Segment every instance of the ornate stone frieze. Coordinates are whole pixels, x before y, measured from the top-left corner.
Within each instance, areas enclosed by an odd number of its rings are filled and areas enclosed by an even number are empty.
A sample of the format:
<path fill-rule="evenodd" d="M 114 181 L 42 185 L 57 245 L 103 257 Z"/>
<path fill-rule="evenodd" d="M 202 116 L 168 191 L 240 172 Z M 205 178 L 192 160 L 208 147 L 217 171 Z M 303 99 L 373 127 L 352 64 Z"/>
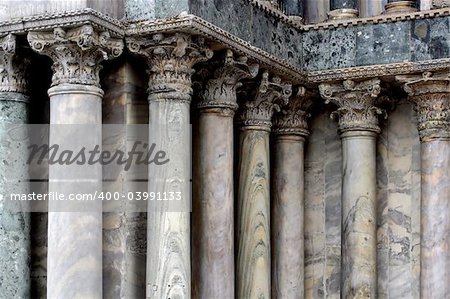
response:
<path fill-rule="evenodd" d="M 0 38 L 0 92 L 13 92 L 26 93 L 27 82 L 26 81 L 26 73 L 30 60 L 23 55 L 19 55 L 16 50 L 16 36 L 11 34 L 7 34 L 9 35 Z"/>
<path fill-rule="evenodd" d="M 242 84 L 240 81 L 244 79 L 251 79 L 257 76 L 259 68 L 259 64 L 249 64 L 246 56 L 238 57 L 235 61 L 233 52 L 231 50 L 227 50 L 222 65 L 213 72 L 212 79 L 209 79 L 203 89 L 200 96 L 201 100 L 198 105 L 198 109 L 221 109 L 232 110 L 228 113 L 233 113 L 238 108 L 236 91 Z"/>
<path fill-rule="evenodd" d="M 256 94 L 252 98 L 254 99 L 245 102 L 240 117 L 241 124 L 246 127 L 258 127 L 258 129 L 269 131 L 272 125 L 272 117 L 275 112 L 280 112 L 282 106 L 287 105 L 292 92 L 292 85 L 289 83 L 282 82 L 280 78 L 275 77 L 270 80 L 268 72 L 264 72 L 259 86 L 256 90 Z"/>
<path fill-rule="evenodd" d="M 382 114 L 382 110 L 374 105 L 381 90 L 379 79 L 372 79 L 367 81 L 357 82 L 350 80 L 346 80 L 341 83 L 325 84 L 320 84 L 319 89 L 321 96 L 325 99 L 327 103 L 334 102 L 338 107 L 337 111 L 333 112 L 332 117 L 338 117 L 339 123 L 339 129 L 341 133 L 348 131 L 368 131 L 379 132 L 378 121 L 378 115 Z"/>
<path fill-rule="evenodd" d="M 274 119 L 274 127 L 273 131 L 277 134 L 293 135 L 308 136 L 309 134 L 307 122 L 309 115 L 307 112 L 313 101 L 311 96 L 307 94 L 306 89 L 302 86 L 300 86 L 295 96 L 291 97 L 289 101 L 288 105 L 284 106 Z"/>
<path fill-rule="evenodd" d="M 28 35 L 28 40 L 31 47 L 36 52 L 50 57 L 53 61 L 53 71 L 52 86 L 67 83 L 74 84 L 91 85 L 100 87 L 99 80 L 99 72 L 101 68 L 100 62 L 120 56 L 123 50 L 123 43 L 121 39 L 112 38 L 109 32 L 98 32 L 90 25 L 85 25 L 74 29 L 66 30 L 59 28 L 54 29 L 53 32 L 30 32 Z"/>
<path fill-rule="evenodd" d="M 126 39 L 127 46 L 132 53 L 145 57 L 149 66 L 149 100 L 167 100 L 190 101 L 192 93 L 191 78 L 194 71 L 194 64 L 208 60 L 213 57 L 213 51 L 206 46 L 203 38 L 181 33 L 167 34 L 158 33 L 147 37 L 131 37 Z"/>
<path fill-rule="evenodd" d="M 435 138 L 450 138 L 450 73 L 446 72 L 436 73 L 426 72 L 422 74 L 416 75 L 397 76 L 396 79 L 399 82 L 404 83 L 404 90 L 409 94 L 409 100 L 414 103 L 418 118 L 418 128 L 420 137 L 422 141 Z"/>

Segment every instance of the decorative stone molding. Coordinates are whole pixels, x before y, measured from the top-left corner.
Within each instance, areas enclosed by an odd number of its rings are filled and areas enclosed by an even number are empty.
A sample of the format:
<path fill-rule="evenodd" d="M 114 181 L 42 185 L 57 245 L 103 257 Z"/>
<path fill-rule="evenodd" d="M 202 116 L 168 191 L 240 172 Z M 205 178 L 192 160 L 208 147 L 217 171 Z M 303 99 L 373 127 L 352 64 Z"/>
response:
<path fill-rule="evenodd" d="M 204 38 L 181 33 L 167 34 L 158 33 L 145 37 L 131 37 L 126 39 L 127 46 L 132 53 L 145 57 L 150 69 L 149 86 L 148 92 L 150 101 L 173 100 L 190 102 L 192 94 L 191 77 L 194 71 L 193 68 L 194 64 L 208 60 L 213 57 L 213 51 L 206 46 Z"/>
<path fill-rule="evenodd" d="M 52 67 L 53 71 L 52 86 L 67 83 L 72 84 L 91 85 L 100 87 L 99 72 L 101 68 L 100 62 L 120 56 L 123 50 L 123 44 L 122 40 L 111 37 L 109 32 L 98 32 L 90 25 L 85 25 L 67 31 L 61 28 L 55 28 L 53 32 L 30 32 L 28 35 L 28 41 L 32 49 L 38 53 L 44 55 L 49 56 L 54 62 Z"/>
<path fill-rule="evenodd" d="M 415 104 L 415 109 L 418 116 L 418 129 L 421 140 L 424 141 L 437 138 L 450 138 L 450 73 L 446 72 L 436 73 L 427 72 L 417 75 L 399 76 L 395 77 L 398 82 L 404 83 L 404 90 L 409 94 L 409 100 Z"/>
<path fill-rule="evenodd" d="M 27 84 L 26 77 L 26 73 L 30 60 L 23 55 L 19 56 L 16 50 L 16 36 L 11 34 L 7 34 L 9 35 L 0 38 L 0 92 L 11 92 L 26 93 Z"/>
<path fill-rule="evenodd" d="M 242 84 L 240 81 L 244 79 L 252 79 L 257 76 L 259 69 L 259 64 L 249 64 L 246 56 L 239 57 L 235 61 L 233 52 L 231 50 L 227 50 L 225 54 L 224 60 L 222 65 L 214 71 L 213 78 L 208 80 L 200 96 L 201 100 L 197 107 L 200 109 L 212 109 L 227 110 L 227 114 L 234 114 L 234 111 L 238 108 L 236 91 Z"/>
<path fill-rule="evenodd" d="M 345 20 L 355 18 L 359 17 L 358 16 L 358 10 L 354 9 L 336 9 L 329 12 L 328 15 L 329 20 Z"/>
<path fill-rule="evenodd" d="M 374 104 L 381 90 L 380 84 L 380 80 L 376 78 L 367 81 L 357 82 L 350 80 L 346 80 L 341 83 L 325 84 L 320 84 L 319 89 L 321 96 L 325 99 L 327 104 L 331 102 L 335 103 L 338 107 L 337 111 L 333 112 L 331 116 L 339 119 L 339 130 L 341 134 L 348 131 L 370 131 L 378 133 L 381 131 L 378 125 L 378 116 L 384 112 Z"/>
<path fill-rule="evenodd" d="M 308 95 L 306 89 L 302 86 L 300 86 L 295 96 L 290 99 L 288 105 L 284 106 L 274 119 L 274 127 L 273 132 L 279 135 L 297 135 L 305 137 L 309 135 L 307 120 L 309 116 L 307 112 L 313 102 L 312 97 Z"/>
<path fill-rule="evenodd" d="M 251 101 L 247 101 L 243 104 L 245 105 L 240 116 L 240 120 L 243 127 L 253 127 L 261 130 L 270 131 L 272 124 L 271 120 L 274 113 L 281 111 L 281 107 L 288 104 L 292 91 L 292 85 L 289 83 L 281 82 L 281 78 L 275 77 L 269 80 L 269 72 L 264 72 L 259 86 L 256 91 L 256 93 Z"/>
<path fill-rule="evenodd" d="M 385 13 L 388 14 L 394 14 L 409 13 L 416 12 L 417 10 L 415 6 L 415 2 L 413 1 L 399 1 L 395 2 L 389 3 L 385 5 Z"/>

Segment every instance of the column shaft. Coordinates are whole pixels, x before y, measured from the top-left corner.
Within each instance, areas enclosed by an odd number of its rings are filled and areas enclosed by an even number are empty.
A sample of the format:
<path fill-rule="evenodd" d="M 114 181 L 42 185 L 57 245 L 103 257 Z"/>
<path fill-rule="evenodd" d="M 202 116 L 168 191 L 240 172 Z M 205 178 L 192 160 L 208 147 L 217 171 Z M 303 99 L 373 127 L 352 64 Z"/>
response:
<path fill-rule="evenodd" d="M 272 238 L 273 258 L 272 281 L 273 285 L 272 290 L 272 298 L 303 298 L 304 290 L 304 199 L 304 137 L 298 136 L 280 135 L 276 137 L 274 148 L 274 165 L 272 211 Z"/>
<path fill-rule="evenodd" d="M 269 298 L 271 293 L 270 254 L 270 188 L 269 143 L 269 132 L 256 130 L 244 130 L 241 132 L 240 143 L 239 180 L 238 201 L 238 241 L 239 245 L 237 265 L 237 298 Z"/>
<path fill-rule="evenodd" d="M 328 17 L 328 15 L 327 15 L 330 10 L 330 4 L 329 0 L 318 1 L 316 0 L 305 0 L 305 9 L 304 7 L 305 15 L 305 23 L 307 24 L 311 24 L 320 23 L 326 21 Z"/>
<path fill-rule="evenodd" d="M 233 159 L 233 113 L 216 113 L 204 109 L 200 110 L 198 136 L 200 145 L 198 149 L 198 163 L 194 178 L 196 180 L 195 201 L 193 208 L 193 224 L 194 228 L 193 235 L 193 271 L 194 289 L 193 294 L 195 298 L 234 298 L 235 271 L 234 262 L 234 214 Z"/>
<path fill-rule="evenodd" d="M 387 2 L 387 0 L 379 0 L 375 1 L 371 0 L 359 0 L 359 5 L 358 3 L 359 9 L 359 16 L 362 17 L 370 17 L 374 16 L 381 15 Z"/>
<path fill-rule="evenodd" d="M 342 291 L 346 298 L 375 298 L 377 282 L 376 275 L 376 181 L 376 134 L 371 132 L 356 132 L 352 131 L 342 135 L 343 161 L 342 212 L 342 275 L 343 287 Z"/>
<path fill-rule="evenodd" d="M 450 205 L 450 140 L 435 140 L 430 142 L 422 142 L 421 147 L 421 165 L 422 169 L 421 178 L 421 195 L 422 199 L 421 210 L 421 298 L 446 298 L 450 292 L 450 239 L 449 235 L 450 229 L 450 221 L 449 217 Z"/>

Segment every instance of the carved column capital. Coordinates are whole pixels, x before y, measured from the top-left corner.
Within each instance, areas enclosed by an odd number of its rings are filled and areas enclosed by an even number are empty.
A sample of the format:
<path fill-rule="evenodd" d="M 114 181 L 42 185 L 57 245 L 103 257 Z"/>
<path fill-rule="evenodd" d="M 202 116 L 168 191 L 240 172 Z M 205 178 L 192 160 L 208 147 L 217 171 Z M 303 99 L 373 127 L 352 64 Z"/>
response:
<path fill-rule="evenodd" d="M 281 135 L 296 135 L 306 137 L 309 135 L 307 121 L 308 116 L 307 111 L 313 102 L 311 97 L 306 94 L 306 89 L 302 86 L 300 86 L 295 96 L 290 99 L 288 105 L 284 106 L 274 119 L 274 133 Z"/>
<path fill-rule="evenodd" d="M 26 72 L 30 61 L 24 55 L 20 55 L 17 52 L 16 36 L 9 33 L 8 35 L 0 38 L 0 92 L 11 92 L 26 93 L 27 89 Z"/>
<path fill-rule="evenodd" d="M 122 39 L 112 38 L 109 32 L 98 32 L 90 25 L 83 25 L 83 26 L 71 29 L 65 30 L 61 28 L 56 28 L 51 32 L 30 32 L 28 35 L 28 41 L 32 49 L 40 54 L 48 56 L 53 60 L 53 71 L 52 86 L 66 83 L 73 84 L 91 85 L 100 87 L 99 72 L 101 68 L 100 62 L 120 56 L 123 50 L 123 44 Z"/>
<path fill-rule="evenodd" d="M 292 92 L 292 85 L 289 83 L 282 82 L 280 78 L 275 77 L 270 80 L 268 72 L 264 72 L 259 87 L 256 91 L 256 93 L 253 97 L 253 100 L 245 102 L 240 118 L 242 126 L 248 128 L 256 128 L 260 130 L 270 131 L 272 124 L 271 120 L 274 113 L 280 111 L 282 106 L 287 105 Z"/>
<path fill-rule="evenodd" d="M 233 53 L 231 50 L 227 50 L 222 64 L 214 72 L 211 79 L 209 79 L 201 92 L 201 100 L 198 105 L 198 109 L 219 110 L 228 115 L 234 115 L 234 111 L 238 108 L 236 91 L 242 84 L 240 81 L 244 79 L 251 79 L 257 76 L 259 69 L 259 64 L 248 64 L 248 58 L 244 56 L 239 57 L 235 61 Z"/>
<path fill-rule="evenodd" d="M 192 86 L 191 77 L 194 71 L 193 68 L 194 64 L 208 60 L 213 57 L 213 51 L 206 46 L 204 38 L 200 37 L 192 37 L 191 35 L 182 33 L 166 34 L 159 33 L 150 36 L 142 37 L 130 37 L 126 39 L 127 45 L 130 51 L 135 54 L 146 57 L 149 68 L 149 87 L 148 92 L 150 101 L 173 100 L 190 102 L 192 94 Z"/>
<path fill-rule="evenodd" d="M 399 82 L 404 83 L 403 88 L 409 95 L 408 99 L 415 104 L 415 108 L 418 118 L 418 128 L 420 137 L 422 141 L 437 138 L 450 138 L 450 73 L 436 73 L 426 72 L 422 74 L 416 75 L 397 76 L 396 79 Z"/>
<path fill-rule="evenodd" d="M 319 86 L 320 93 L 327 103 L 334 102 L 338 107 L 337 111 L 332 113 L 332 117 L 337 117 L 339 121 L 339 130 L 341 134 L 350 131 L 366 131 L 379 133 L 380 129 L 378 125 L 378 115 L 382 114 L 382 110 L 374 105 L 381 90 L 379 79 L 365 80 L 367 81 L 357 82 L 350 80 L 346 80 L 341 83 L 323 84 Z"/>

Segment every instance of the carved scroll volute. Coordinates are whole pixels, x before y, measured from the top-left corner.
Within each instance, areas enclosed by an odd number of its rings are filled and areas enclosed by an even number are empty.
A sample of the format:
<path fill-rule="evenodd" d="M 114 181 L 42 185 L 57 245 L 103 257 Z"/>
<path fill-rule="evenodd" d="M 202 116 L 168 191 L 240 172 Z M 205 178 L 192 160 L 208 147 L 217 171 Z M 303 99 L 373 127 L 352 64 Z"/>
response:
<path fill-rule="evenodd" d="M 10 34 L 0 38 L 0 92 L 13 92 L 26 93 L 27 89 L 26 73 L 30 60 L 23 55 L 20 55 L 17 50 L 16 37 L 17 36 Z"/>
<path fill-rule="evenodd" d="M 248 58 L 244 56 L 238 57 L 235 61 L 233 52 L 227 49 L 221 66 L 214 71 L 212 76 L 203 87 L 200 95 L 201 99 L 198 105 L 198 109 L 208 109 L 209 111 L 213 110 L 222 114 L 230 115 L 234 115 L 234 111 L 238 109 L 236 90 L 242 86 L 241 80 L 246 79 L 252 79 L 257 76 L 259 69 L 259 64 L 248 64 Z"/>
<path fill-rule="evenodd" d="M 382 110 L 375 106 L 377 98 L 381 90 L 379 79 L 365 80 L 367 81 L 357 82 L 350 80 L 343 81 L 342 83 L 320 84 L 319 89 L 321 96 L 325 99 L 327 103 L 334 102 L 338 107 L 337 111 L 332 113 L 332 117 L 337 117 L 339 122 L 339 129 L 341 133 L 348 131 L 370 131 L 379 133 L 380 129 L 378 125 L 378 115 L 383 114 Z"/>
<path fill-rule="evenodd" d="M 131 37 L 126 39 L 127 46 L 132 53 L 145 57 L 149 66 L 149 100 L 171 100 L 186 101 L 190 102 L 192 94 L 191 78 L 194 71 L 193 66 L 197 63 L 209 60 L 213 55 L 213 51 L 206 46 L 204 38 L 200 37 L 192 37 L 191 35 L 180 33 L 168 34 L 160 34 L 144 37 Z"/>
<path fill-rule="evenodd" d="M 280 112 L 282 107 L 288 104 L 292 93 L 292 86 L 290 83 L 282 82 L 280 78 L 276 77 L 269 80 L 269 72 L 264 72 L 259 86 L 252 100 L 245 102 L 240 117 L 241 125 L 246 128 L 252 128 L 260 130 L 270 131 L 272 124 L 272 117 L 275 112 Z"/>
<path fill-rule="evenodd" d="M 450 138 L 450 73 L 446 72 L 437 73 L 425 72 L 426 73 L 415 75 L 395 76 L 398 82 L 404 83 L 403 88 L 407 92 L 409 100 L 414 103 L 418 118 L 418 129 L 420 137 L 422 141 L 438 138 Z"/>
<path fill-rule="evenodd" d="M 32 49 L 40 54 L 48 56 L 53 60 L 53 71 L 52 86 L 67 83 L 74 84 L 91 85 L 100 87 L 99 72 L 101 68 L 100 62 L 120 56 L 123 50 L 123 43 L 121 39 L 117 38 L 112 38 L 109 32 L 98 32 L 90 25 L 83 25 L 83 26 L 67 30 L 61 28 L 57 28 L 52 32 L 30 32 L 28 35 L 28 41 Z"/>
<path fill-rule="evenodd" d="M 308 136 L 309 134 L 307 122 L 307 118 L 309 117 L 308 111 L 313 102 L 313 99 L 311 95 L 307 93 L 306 89 L 302 86 L 299 86 L 295 95 L 291 97 L 288 104 L 282 108 L 280 113 L 277 113 L 274 119 L 274 127 L 273 132 L 279 135 L 296 135 L 304 137 Z"/>

